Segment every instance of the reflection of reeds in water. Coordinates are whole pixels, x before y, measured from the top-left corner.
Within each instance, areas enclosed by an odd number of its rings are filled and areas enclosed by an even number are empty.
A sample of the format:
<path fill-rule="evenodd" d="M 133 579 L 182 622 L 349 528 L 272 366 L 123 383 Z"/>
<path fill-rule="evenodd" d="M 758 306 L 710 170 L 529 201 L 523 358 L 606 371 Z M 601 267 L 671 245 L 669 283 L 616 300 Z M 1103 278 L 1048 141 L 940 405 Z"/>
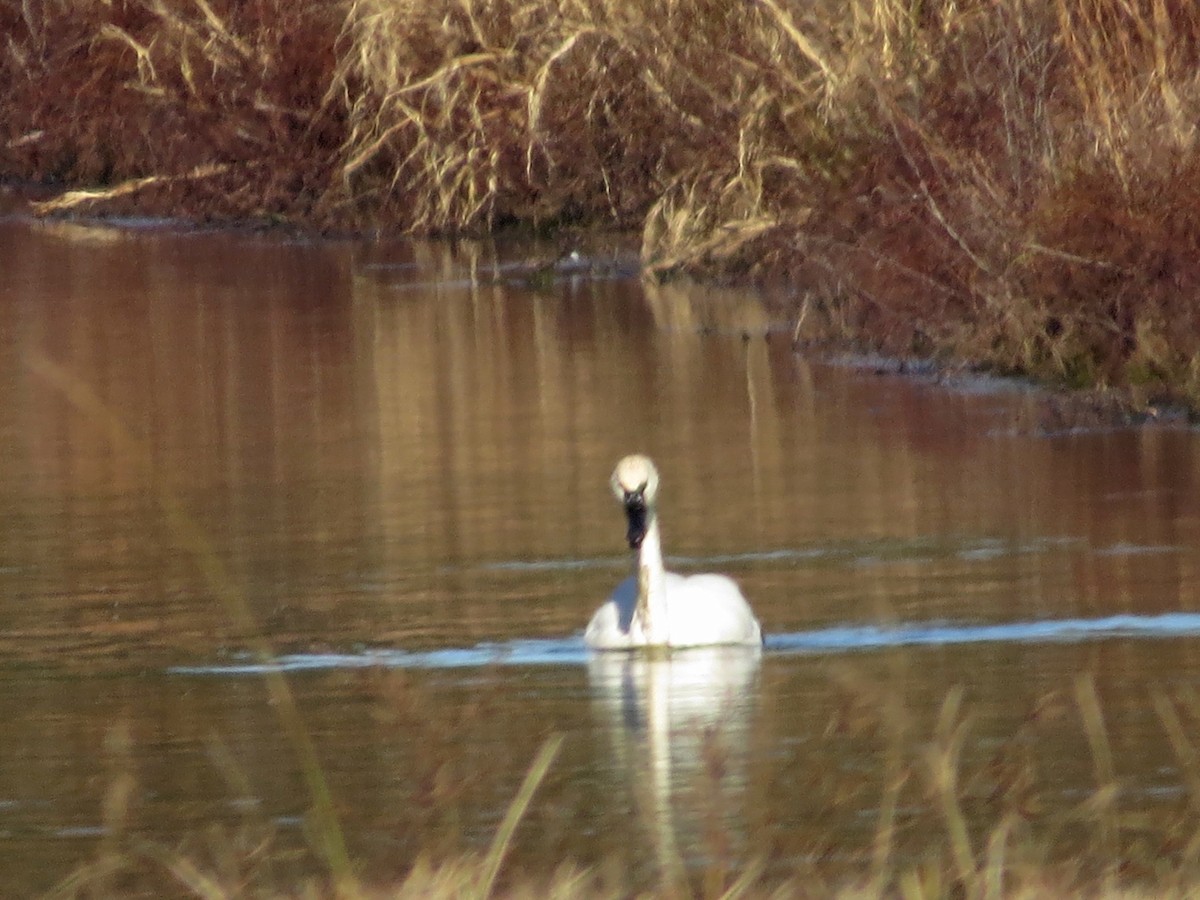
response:
<path fill-rule="evenodd" d="M 645 285 L 646 301 L 655 318 L 655 326 L 663 330 L 690 333 L 718 333 L 739 335 L 745 338 L 762 338 L 767 334 L 772 324 L 761 294 L 758 290 L 738 290 L 716 287 L 684 280 L 674 280 L 663 283 L 649 283 Z"/>
<path fill-rule="evenodd" d="M 101 428 L 117 453 L 139 469 L 152 490 L 172 535 L 199 567 L 209 588 L 221 603 L 227 616 L 261 661 L 269 662 L 274 655 L 270 645 L 254 619 L 243 592 L 229 574 L 226 567 L 208 539 L 161 480 L 148 449 L 133 437 L 125 426 L 84 383 L 44 356 L 32 356 L 29 362 L 32 369 L 61 392 L 80 414 L 92 420 Z M 351 880 L 350 863 L 336 812 L 313 744 L 287 682 L 279 672 L 268 672 L 265 677 L 265 685 L 279 716 L 280 723 L 296 751 L 313 805 L 313 833 L 323 860 L 337 883 Z"/>
<path fill-rule="evenodd" d="M 353 281 L 379 409 L 381 492 L 402 515 L 388 522 L 394 544 L 411 548 L 414 559 L 449 553 L 469 561 L 612 554 L 616 545 L 598 476 L 633 445 L 652 451 L 671 469 L 671 521 L 686 522 L 687 555 L 770 548 L 815 549 L 872 541 L 932 543 L 933 562 L 921 549 L 874 561 L 856 574 L 856 609 L 883 622 L 907 615 L 927 598 L 931 566 L 960 565 L 973 591 L 987 562 L 969 560 L 970 548 L 953 546 L 957 537 L 994 539 L 996 578 L 1015 585 L 987 615 L 1035 618 L 1194 608 L 1199 604 L 1190 553 L 1093 555 L 1106 544 L 1184 548 L 1200 539 L 1192 522 L 1175 516 L 1171 489 L 1147 490 L 1144 502 L 1119 508 L 1103 498 L 1113 490 L 1155 488 L 1191 466 L 1185 437 L 1132 432 L 1101 452 L 1069 453 L 1054 442 L 1007 437 L 1005 427 L 1035 402 L 1023 396 L 939 392 L 904 379 L 815 371 L 777 341 L 759 336 L 771 321 L 755 298 L 742 292 L 668 284 L 597 283 L 545 297 L 493 280 L 495 251 L 486 244 L 462 244 L 454 254 L 428 245 L 413 249 L 413 264 L 441 273 L 430 303 L 412 294 L 400 278 L 362 269 Z M 1073 583 L 1063 591 L 1061 559 L 1050 542 L 1030 553 L 1029 535 L 1081 537 Z M 583 613 L 561 604 L 562 618 L 546 628 L 558 634 Z M 844 609 L 808 607 L 817 621 L 841 618 Z M 962 616 L 958 605 L 924 610 L 923 615 Z M 497 623 L 506 617 L 498 605 L 479 614 Z M 1013 412 L 988 418 L 982 409 L 992 403 Z M 796 595 L 819 594 L 800 575 Z M 1166 577 L 1174 592 L 1147 588 Z M 744 469 L 732 472 L 729 459 L 750 460 Z"/>
<path fill-rule="evenodd" d="M 777 427 L 780 409 L 770 385 L 773 364 L 761 343 L 749 351 L 734 340 L 707 350 L 694 330 L 658 331 L 644 304 L 640 285 L 626 280 L 565 283 L 555 295 L 543 296 L 490 277 L 497 266 L 487 245 L 460 245 L 448 271 L 442 251 L 416 247 L 414 255 L 436 254 L 445 277 L 428 288 L 435 299 L 413 296 L 400 278 L 390 285 L 387 270 L 363 269 L 353 283 L 364 329 L 369 329 L 379 410 L 381 489 L 399 515 L 389 522 L 396 544 L 418 560 L 451 556 L 469 561 L 562 557 L 567 554 L 612 555 L 616 530 L 595 525 L 613 520 L 597 472 L 604 472 L 632 446 L 673 444 L 666 452 L 677 458 L 687 447 L 687 464 L 706 471 L 718 471 L 730 453 L 779 459 L 780 443 L 761 438 Z M 672 502 L 700 504 L 702 478 L 693 476 L 673 491 Z M 718 546 L 718 522 L 703 518 L 711 545 Z M 562 605 L 562 630 L 577 613 Z M 755 365 L 746 372 L 748 353 Z"/>
<path fill-rule="evenodd" d="M 77 412 L 95 423 L 113 446 L 114 452 L 135 467 L 150 486 L 172 536 L 199 567 L 208 586 L 259 661 L 269 664 L 275 656 L 271 644 L 256 622 L 245 597 L 211 543 L 161 479 L 152 455 L 86 384 L 44 355 L 32 355 L 27 362 L 32 370 L 61 393 Z M 127 869 L 138 867 L 138 856 L 157 861 L 187 888 L 205 897 L 228 897 L 232 889 L 185 858 L 174 856 L 151 843 L 132 842 L 129 852 L 122 846 L 134 787 L 128 722 L 113 724 L 105 739 L 111 768 L 104 806 L 104 834 L 97 861 L 72 874 L 60 888 L 73 891 L 82 885 L 103 896 L 117 892 L 117 879 Z M 311 736 L 286 678 L 277 670 L 268 668 L 263 674 L 264 684 L 281 726 L 296 753 L 311 803 L 309 835 L 334 893 L 354 897 L 360 894 L 336 808 Z M 477 862 L 463 860 L 428 875 L 419 867 L 404 886 L 425 894 L 432 889 L 457 896 L 490 897 L 516 828 L 561 747 L 563 737 L 555 735 L 544 742 L 498 827 L 487 853 Z M 579 879 L 569 875 L 555 880 L 559 888 Z M 236 765 L 226 764 L 224 771 L 236 773 Z"/>
<path fill-rule="evenodd" d="M 8 230 L 6 267 L 27 301 L 6 306 L 4 329 L 23 338 L 5 358 L 4 405 L 23 437 L 19 464 L 41 522 L 39 541 L 27 540 L 29 530 L 10 520 L 7 546 L 54 586 L 29 603 L 29 623 L 14 619 L 13 629 L 35 628 L 43 640 L 24 643 L 22 654 L 53 653 L 58 663 L 99 663 L 122 640 L 138 642 L 139 652 L 167 657 L 226 636 L 236 640 L 227 618 L 204 603 L 187 604 L 187 614 L 164 620 L 162 598 L 203 592 L 191 560 L 164 538 L 141 468 L 86 417 L 74 414 L 23 366 L 18 354 L 31 348 L 63 363 L 144 441 L 160 481 L 188 503 L 190 513 L 207 531 L 240 582 L 251 582 L 266 576 L 260 551 L 265 534 L 300 543 L 319 540 L 370 546 L 371 522 L 361 514 L 370 492 L 360 490 L 364 443 L 344 440 L 360 426 L 364 380 L 355 378 L 352 323 L 326 300 L 345 294 L 336 247 L 268 245 L 220 236 L 142 234 L 58 224 Z M 283 552 L 267 563 L 273 584 L 301 583 L 318 576 L 312 554 Z M 308 492 L 266 492 L 261 486 L 307 478 L 314 474 L 345 489 L 319 498 Z M 329 607 L 333 597 L 308 597 L 313 608 Z M 119 622 L 110 613 L 113 602 L 122 603 Z M 65 623 L 52 633 L 46 623 Z"/>
<path fill-rule="evenodd" d="M 347 561 L 389 580 L 409 575 L 401 590 L 449 597 L 459 585 L 428 570 L 443 563 L 612 555 L 617 547 L 599 473 L 632 446 L 645 444 L 676 471 L 667 499 L 688 529 L 671 542 L 687 555 L 767 548 L 818 549 L 867 536 L 887 542 L 938 535 L 995 535 L 1004 577 L 1020 580 L 1002 614 L 1023 617 L 1197 608 L 1190 553 L 1086 555 L 1074 566 L 1068 591 L 1059 565 L 1021 549 L 1024 534 L 1079 535 L 1082 547 L 1194 546 L 1198 537 L 1167 482 L 1186 488 L 1191 453 L 1180 437 L 1147 430 L 1069 454 L 1058 442 L 1006 438 L 979 416 L 979 396 L 941 396 L 885 379 L 827 377 L 792 356 L 785 342 L 725 336 L 762 326 L 761 312 L 743 295 L 660 286 L 645 293 L 630 281 L 568 284 L 549 297 L 495 279 L 497 252 L 490 244 L 414 245 L 396 270 L 353 267 L 337 247 L 223 246 L 220 239 L 124 236 L 56 226 L 45 233 L 15 235 L 11 257 L 13 284 L 27 286 L 32 302 L 5 307 L 5 328 L 47 348 L 115 404 L 134 430 L 148 436 L 165 477 L 205 505 L 193 510 L 228 547 L 228 562 L 240 577 L 268 564 L 273 582 L 292 585 L 294 610 L 345 623 L 362 605 L 330 588 L 326 563 L 311 553 L 259 554 L 264 527 L 290 543 L 336 544 L 368 555 Z M 31 481 L 61 508 L 62 522 L 45 546 L 29 546 L 39 571 L 56 574 L 75 597 L 86 597 L 115 564 L 147 577 L 127 578 L 122 629 L 146 645 L 178 646 L 222 632 L 228 623 L 200 617 L 164 628 L 149 604 L 160 595 L 196 591 L 190 565 L 158 540 L 134 471 L 84 424 L 27 390 L 16 373 L 4 389 L 5 404 L 26 440 Z M 856 576 L 857 601 L 876 619 L 896 618 L 898 605 L 925 599 L 929 562 L 920 552 L 869 566 Z M 511 616 L 474 582 L 456 595 L 481 600 L 472 639 L 491 639 Z M 562 602 L 546 606 L 545 634 L 566 631 L 583 612 Z M 255 486 L 296 482 L 342 485 L 337 491 L 265 491 Z M 113 630 L 98 592 L 85 615 L 100 633 Z M 820 573 L 795 572 L 795 595 L 820 594 L 806 589 Z M 81 659 L 104 650 L 62 632 Z M 530 513 L 555 495 L 553 525 Z M 408 633 L 399 615 L 380 640 L 394 641 Z M 1145 492 L 1135 505 L 1110 502 L 1109 493 Z M 584 610 L 608 592 L 599 576 Z M 115 488 L 123 505 L 116 514 L 102 504 Z M 236 289 L 211 273 L 237 269 Z M 815 621 L 843 613 L 809 606 Z M 729 470 L 732 458 L 750 460 L 743 473 Z M 71 530 L 102 519 L 104 532 Z M 21 528 L 15 526 L 11 546 L 23 548 Z M 693 328 L 718 332 L 702 340 Z"/>

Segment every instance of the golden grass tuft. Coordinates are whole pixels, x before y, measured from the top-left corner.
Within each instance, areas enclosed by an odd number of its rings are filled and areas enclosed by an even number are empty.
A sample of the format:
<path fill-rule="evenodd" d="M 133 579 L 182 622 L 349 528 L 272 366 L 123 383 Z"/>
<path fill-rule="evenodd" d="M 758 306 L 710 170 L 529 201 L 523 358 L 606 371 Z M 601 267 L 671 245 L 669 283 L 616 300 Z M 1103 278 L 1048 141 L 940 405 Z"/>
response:
<path fill-rule="evenodd" d="M 710 78 L 713 58 L 740 50 L 737 40 L 760 14 L 717 2 L 679 6 L 646 2 L 541 4 L 509 0 L 453 0 L 428 5 L 386 0 L 354 0 L 342 42 L 347 48 L 334 80 L 351 113 L 345 173 L 350 193 L 421 231 L 458 231 L 515 222 L 604 221 L 626 226 L 638 224 L 680 170 L 703 170 L 703 161 L 731 143 L 726 137 L 737 118 L 735 96 L 754 92 L 758 67 L 747 62 L 717 85 Z"/>

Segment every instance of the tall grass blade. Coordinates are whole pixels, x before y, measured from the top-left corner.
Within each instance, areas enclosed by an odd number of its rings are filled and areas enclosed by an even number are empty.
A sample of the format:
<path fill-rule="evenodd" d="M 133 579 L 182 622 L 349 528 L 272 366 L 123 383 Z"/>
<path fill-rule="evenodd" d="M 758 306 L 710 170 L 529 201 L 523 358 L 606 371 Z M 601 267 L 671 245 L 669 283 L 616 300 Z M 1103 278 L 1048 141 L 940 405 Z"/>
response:
<path fill-rule="evenodd" d="M 1160 721 L 1167 734 L 1178 763 L 1179 770 L 1186 781 L 1189 789 L 1189 799 L 1194 809 L 1200 810 L 1200 756 L 1195 745 L 1188 737 L 1182 720 L 1172 700 L 1161 689 L 1152 693 L 1151 698 Z"/>
<path fill-rule="evenodd" d="M 964 692 L 962 686 L 956 686 L 948 695 L 942 706 L 937 729 L 935 746 L 930 750 L 927 757 L 930 771 L 948 833 L 957 875 L 964 889 L 968 889 L 974 882 L 976 867 L 967 824 L 958 800 L 957 789 L 959 759 L 965 734 L 965 722 L 959 719 Z"/>
<path fill-rule="evenodd" d="M 1118 826 L 1115 807 L 1118 787 L 1116 780 L 1111 748 L 1094 680 L 1091 675 L 1080 675 L 1075 682 L 1075 696 L 1093 759 L 1097 790 L 1093 799 L 1100 830 L 1099 839 L 1108 863 L 1104 876 L 1106 882 L 1111 882 L 1114 877 L 1113 867 L 1118 859 L 1117 846 Z"/>
<path fill-rule="evenodd" d="M 483 863 L 477 895 L 481 900 L 490 896 L 502 863 L 518 824 L 527 810 L 534 794 L 549 770 L 563 743 L 563 736 L 557 733 L 545 741 L 527 772 L 522 784 L 510 805 L 498 829 Z"/>
<path fill-rule="evenodd" d="M 742 872 L 726 890 L 719 896 L 719 900 L 736 900 L 750 893 L 759 880 L 765 868 L 765 863 L 761 859 L 755 858 L 745 865 Z"/>
<path fill-rule="evenodd" d="M 26 363 L 32 371 L 60 392 L 75 409 L 102 428 L 113 447 L 141 467 L 153 487 L 156 500 L 173 535 L 192 556 L 207 583 L 260 661 L 266 665 L 264 679 L 271 702 L 294 749 L 313 804 L 314 832 L 324 861 L 335 883 L 351 890 L 354 883 L 349 857 L 330 791 L 311 737 L 303 722 L 297 703 L 283 674 L 270 666 L 274 659 L 273 650 L 255 622 L 245 598 L 207 537 L 183 508 L 176 497 L 161 484 L 150 453 L 103 400 L 86 384 L 64 367 L 40 353 L 30 353 Z"/>

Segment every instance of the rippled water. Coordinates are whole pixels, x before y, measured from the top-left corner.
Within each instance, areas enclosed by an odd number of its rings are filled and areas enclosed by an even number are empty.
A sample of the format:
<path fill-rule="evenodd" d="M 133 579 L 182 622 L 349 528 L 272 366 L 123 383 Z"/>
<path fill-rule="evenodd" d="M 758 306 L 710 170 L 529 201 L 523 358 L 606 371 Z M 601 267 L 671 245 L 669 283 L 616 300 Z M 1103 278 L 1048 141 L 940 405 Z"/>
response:
<path fill-rule="evenodd" d="M 564 859 L 611 867 L 635 887 L 656 884 L 673 867 L 717 869 L 760 856 L 780 876 L 821 854 L 853 868 L 869 856 L 887 773 L 886 741 L 846 717 L 853 708 L 903 709 L 910 739 L 928 741 L 955 686 L 970 717 L 963 766 L 981 768 L 1055 697 L 1066 711 L 1040 728 L 1029 753 L 1043 792 L 1076 803 L 1096 784 L 1092 752 L 1074 700 L 1083 684 L 1094 684 L 1117 774 L 1131 803 L 1149 813 L 1183 796 L 1185 782 L 1152 698 L 1193 689 L 1200 675 L 1198 438 L 1189 431 L 1044 432 L 1038 397 L 1018 386 L 894 377 L 861 362 L 819 366 L 791 353 L 785 321 L 773 322 L 753 295 L 680 285 L 643 289 L 620 248 L 588 248 L 600 267 L 528 279 L 524 262 L 553 258 L 549 246 L 305 243 L 258 235 L 178 233 L 0 221 L 0 404 L 0 530 L 0 871 L 10 895 L 44 890 L 129 837 L 218 868 L 268 832 L 275 884 L 321 869 L 306 848 L 307 787 L 263 675 L 285 671 L 335 797 L 351 852 L 370 881 L 400 877 L 422 849 L 438 855 L 485 847 L 543 740 L 564 734 L 563 749 L 516 836 L 511 859 L 519 872 L 547 872 Z M 635 449 L 651 453 L 663 471 L 663 537 L 673 567 L 722 570 L 738 578 L 767 632 L 763 652 L 682 653 L 666 659 L 588 656 L 581 627 L 627 569 L 622 518 L 606 488 L 614 460 Z M 129 803 L 113 812 L 114 786 L 129 776 Z"/>

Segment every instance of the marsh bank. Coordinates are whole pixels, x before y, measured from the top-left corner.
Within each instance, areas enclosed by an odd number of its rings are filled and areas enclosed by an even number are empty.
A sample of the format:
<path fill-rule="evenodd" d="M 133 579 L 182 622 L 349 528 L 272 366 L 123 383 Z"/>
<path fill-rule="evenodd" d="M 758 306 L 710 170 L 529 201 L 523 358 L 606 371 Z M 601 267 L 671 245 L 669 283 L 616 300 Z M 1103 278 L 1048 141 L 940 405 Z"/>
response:
<path fill-rule="evenodd" d="M 1034 2 L 906 4 L 890 0 L 831 2 L 542 3 L 537 0 L 484 0 L 208 3 L 175 7 L 148 0 L 9 5 L 0 11 L 0 75 L 11 87 L 0 105 L 0 172 L 51 187 L 41 211 L 187 217 L 191 221 L 253 221 L 364 233 L 481 234 L 503 228 L 617 227 L 639 233 L 647 272 L 788 284 L 790 317 L 807 341 L 847 341 L 900 358 L 914 355 L 1111 392 L 1136 409 L 1195 404 L 1200 393 L 1198 174 L 1194 136 L 1200 13 L 1187 4 Z"/>

